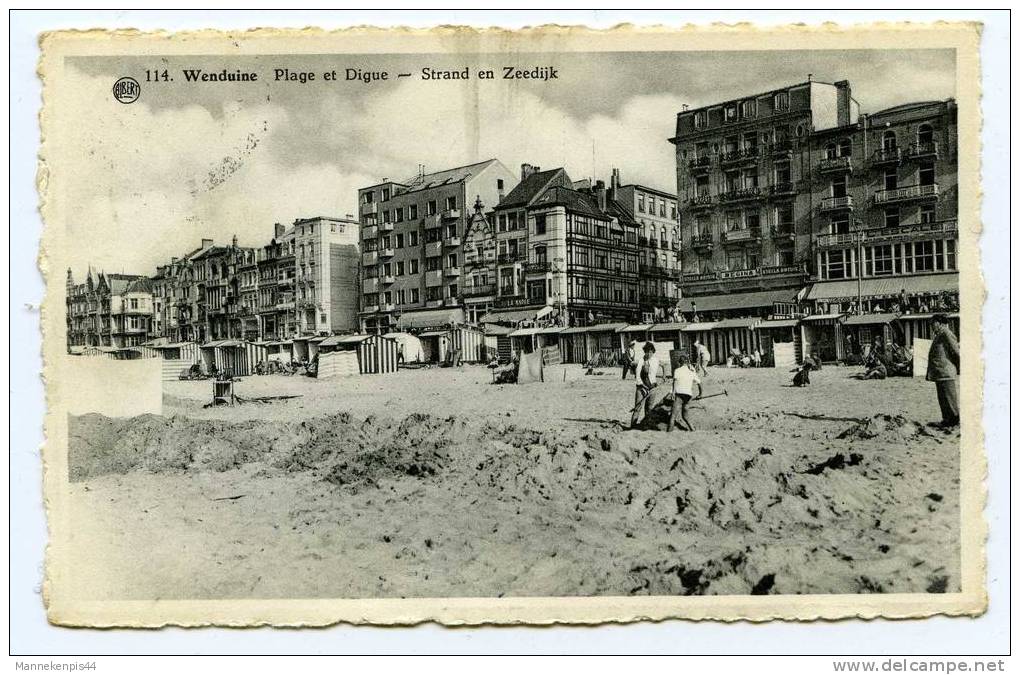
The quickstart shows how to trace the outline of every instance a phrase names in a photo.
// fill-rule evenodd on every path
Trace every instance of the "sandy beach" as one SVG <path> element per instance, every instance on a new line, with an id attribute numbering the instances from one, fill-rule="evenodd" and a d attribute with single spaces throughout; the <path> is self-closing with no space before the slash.
<path id="1" fill-rule="evenodd" d="M 72 419 L 70 461 L 72 527 L 81 542 L 75 584 L 94 599 L 523 596 L 555 595 L 942 592 L 959 589 L 959 436 L 926 426 L 940 416 L 931 383 L 909 378 L 864 382 L 849 378 L 857 369 L 825 367 L 804 390 L 788 387 L 789 372 L 711 368 L 705 393 L 729 392 L 691 405 L 696 432 L 625 431 L 635 384 L 614 370 L 586 377 L 577 365 L 549 383 L 494 386 L 485 367 L 467 366 L 328 380 L 283 376 L 245 377 L 235 389 L 240 397 L 296 396 L 286 400 L 204 408 L 211 397 L 212 382 L 172 382 L 165 385 L 164 415 L 113 420 L 92 414 Z"/>

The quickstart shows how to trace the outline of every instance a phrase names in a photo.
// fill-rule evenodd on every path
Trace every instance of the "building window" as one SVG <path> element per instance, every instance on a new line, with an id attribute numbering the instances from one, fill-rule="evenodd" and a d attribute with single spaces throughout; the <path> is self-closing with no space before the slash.
<path id="1" fill-rule="evenodd" d="M 756 115 L 757 109 L 757 104 L 755 100 L 748 100 L 741 103 L 741 117 L 745 119 L 757 116 Z"/>
<path id="2" fill-rule="evenodd" d="M 408 208 L 408 220 L 416 220 L 418 217 L 418 209 L 417 205 L 409 205 Z"/>
<path id="3" fill-rule="evenodd" d="M 410 288 L 410 300 L 412 304 L 416 304 L 420 302 L 420 290 L 417 288 Z"/>
<path id="4" fill-rule="evenodd" d="M 398 223 L 403 222 L 404 218 L 404 210 L 401 208 L 395 208 L 393 214 L 394 212 L 395 221 Z"/>
<path id="5" fill-rule="evenodd" d="M 539 245 L 534 248 L 535 262 L 539 264 L 545 264 L 547 261 L 547 249 L 544 245 Z"/>
<path id="6" fill-rule="evenodd" d="M 374 192 L 368 191 L 363 194 L 363 200 L 365 204 L 370 204 L 374 202 Z"/>
<path id="7" fill-rule="evenodd" d="M 405 265 L 404 261 L 397 261 L 396 264 L 396 276 L 403 276 L 405 272 Z"/>
<path id="8" fill-rule="evenodd" d="M 413 230 L 408 233 L 409 245 L 411 247 L 415 247 L 419 245 L 419 235 L 417 230 Z"/>
<path id="9" fill-rule="evenodd" d="M 839 140 L 838 147 L 838 157 L 850 157 L 852 153 L 852 144 L 850 138 L 844 138 Z"/>
<path id="10" fill-rule="evenodd" d="M 661 201 L 660 200 L 659 209 L 659 216 L 661 217 L 665 217 L 666 215 L 666 204 L 665 200 Z"/>
<path id="11" fill-rule="evenodd" d="M 396 247 L 398 249 L 402 249 L 404 246 L 404 233 L 398 233 L 395 235 Z"/>
<path id="12" fill-rule="evenodd" d="M 775 164 L 775 185 L 780 186 L 785 184 L 787 185 L 791 183 L 791 171 L 789 162 L 780 162 Z"/>
<path id="13" fill-rule="evenodd" d="M 900 223 L 900 214 L 899 207 L 889 207 L 884 210 L 884 227 L 897 227 Z"/>
<path id="14" fill-rule="evenodd" d="M 381 201 L 388 201 L 390 198 L 390 189 L 388 188 L 383 188 L 382 191 Z"/>
<path id="15" fill-rule="evenodd" d="M 830 234 L 845 234 L 850 232 L 850 223 L 848 215 L 844 214 L 840 214 L 832 217 L 830 221 Z"/>
<path id="16" fill-rule="evenodd" d="M 895 132 L 888 130 L 882 135 L 882 149 L 888 151 L 894 151 L 897 147 L 897 140 Z"/>
<path id="17" fill-rule="evenodd" d="M 783 204 L 776 207 L 775 216 L 776 214 L 776 223 L 779 233 L 789 233 L 794 231 L 794 212 L 792 204 Z"/>
<path id="18" fill-rule="evenodd" d="M 728 270 L 733 271 L 745 269 L 745 257 L 743 251 L 736 251 L 727 253 L 727 264 Z"/>
<path id="19" fill-rule="evenodd" d="M 893 245 L 879 245 L 871 248 L 866 267 L 868 274 L 875 276 L 880 276 L 891 275 L 895 273 L 895 257 Z"/>
<path id="20" fill-rule="evenodd" d="M 419 258 L 413 258 L 409 260 L 409 274 L 415 274 L 419 273 Z"/>
<path id="21" fill-rule="evenodd" d="M 934 131 L 931 125 L 927 124 L 923 124 L 918 127 L 917 134 L 917 143 L 922 146 L 933 143 L 934 139 Z"/>
<path id="22" fill-rule="evenodd" d="M 696 129 L 701 129 L 706 126 L 707 118 L 707 111 L 699 111 L 694 113 L 694 125 Z"/>
<path id="23" fill-rule="evenodd" d="M 826 145 L 825 152 L 825 159 L 835 159 L 838 155 L 838 146 L 834 143 L 830 143 Z"/>
<path id="24" fill-rule="evenodd" d="M 934 223 L 936 219 L 936 211 L 934 205 L 929 204 L 920 206 L 919 217 L 920 222 L 924 224 Z"/>
<path id="25" fill-rule="evenodd" d="M 645 198 L 643 194 L 638 194 L 638 211 L 641 213 L 645 213 L 646 208 L 645 207 Z"/>
<path id="26" fill-rule="evenodd" d="M 779 249 L 776 253 L 776 264 L 780 266 L 791 266 L 795 264 L 794 249 Z"/>
<path id="27" fill-rule="evenodd" d="M 726 213 L 726 232 L 738 231 L 742 226 L 739 212 L 735 211 L 730 211 Z"/>
<path id="28" fill-rule="evenodd" d="M 504 180 L 502 179 L 497 179 L 497 190 L 503 190 L 504 188 Z"/>
<path id="29" fill-rule="evenodd" d="M 851 274 L 850 265 L 850 252 L 846 250 L 827 251 L 825 262 L 826 279 L 837 279 L 850 278 Z"/>
<path id="30" fill-rule="evenodd" d="M 546 234 L 546 214 L 539 214 L 535 216 L 535 235 L 542 235 Z"/>
<path id="31" fill-rule="evenodd" d="M 834 198 L 842 198 L 847 196 L 847 175 L 843 175 L 832 180 L 830 186 L 831 196 Z"/>
<path id="32" fill-rule="evenodd" d="M 455 210 L 457 207 L 457 200 L 455 196 L 451 196 L 446 198 L 446 210 Z"/>
<path id="33" fill-rule="evenodd" d="M 929 185 L 935 185 L 935 169 L 934 164 L 930 162 L 927 162 L 920 165 L 919 170 L 919 184 L 924 186 Z"/>
<path id="34" fill-rule="evenodd" d="M 457 253 L 452 253 L 448 255 L 447 266 L 451 268 L 457 268 Z"/>
<path id="35" fill-rule="evenodd" d="M 926 272 L 935 271 L 936 267 L 935 245 L 935 241 L 922 241 L 918 242 L 913 242 L 913 272 Z"/>
<path id="36" fill-rule="evenodd" d="M 789 109 L 789 93 L 784 91 L 775 93 L 773 99 L 774 107 L 776 111 L 785 111 Z"/>
<path id="37" fill-rule="evenodd" d="M 737 106 L 734 102 L 734 104 L 729 104 L 725 106 L 724 114 L 724 118 L 726 122 L 730 122 L 738 120 L 738 111 Z"/>
<path id="38" fill-rule="evenodd" d="M 426 205 L 426 216 L 435 215 L 437 212 L 437 200 L 429 200 Z"/>
<path id="39" fill-rule="evenodd" d="M 888 168 L 884 171 L 884 190 L 893 190 L 898 188 L 898 177 L 896 167 Z"/>

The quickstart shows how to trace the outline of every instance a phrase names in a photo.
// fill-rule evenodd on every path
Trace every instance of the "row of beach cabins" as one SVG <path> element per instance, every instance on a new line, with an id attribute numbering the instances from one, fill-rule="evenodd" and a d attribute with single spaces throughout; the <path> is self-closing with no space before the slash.
<path id="1" fill-rule="evenodd" d="M 826 362 L 844 361 L 850 350 L 872 344 L 875 339 L 912 348 L 915 338 L 928 339 L 932 314 L 877 313 L 860 315 L 828 314 L 776 319 L 740 318 L 709 322 L 674 322 L 651 324 L 607 323 L 581 327 L 513 327 L 490 323 L 480 327 L 463 325 L 423 330 L 417 333 L 392 333 L 381 335 L 308 336 L 279 341 L 260 342 L 221 340 L 204 343 L 154 341 L 141 346 L 117 348 L 101 347 L 80 348 L 75 352 L 119 359 L 162 358 L 163 379 L 176 380 L 182 372 L 197 363 L 205 372 L 231 371 L 236 377 L 256 374 L 259 363 L 317 363 L 317 377 L 393 373 L 400 367 L 448 363 L 455 357 L 459 363 L 485 363 L 495 359 L 506 361 L 516 355 L 543 350 L 558 362 L 580 364 L 610 362 L 632 342 L 651 342 L 672 349 L 689 349 L 698 340 L 710 350 L 713 365 L 724 364 L 733 349 L 748 354 L 758 350 L 765 365 L 780 367 L 793 366 L 808 355 Z M 959 317 L 952 314 L 957 330 Z"/>

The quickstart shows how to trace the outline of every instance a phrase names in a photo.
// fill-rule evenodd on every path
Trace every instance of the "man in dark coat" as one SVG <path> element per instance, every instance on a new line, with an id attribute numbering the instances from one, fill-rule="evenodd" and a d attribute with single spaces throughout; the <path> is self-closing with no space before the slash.
<path id="1" fill-rule="evenodd" d="M 958 426 L 959 421 L 958 385 L 959 363 L 959 344 L 949 325 L 948 316 L 940 313 L 932 317 L 932 340 L 928 355 L 928 363 L 926 379 L 935 383 L 937 396 L 943 419 L 941 424 L 946 427 Z"/>

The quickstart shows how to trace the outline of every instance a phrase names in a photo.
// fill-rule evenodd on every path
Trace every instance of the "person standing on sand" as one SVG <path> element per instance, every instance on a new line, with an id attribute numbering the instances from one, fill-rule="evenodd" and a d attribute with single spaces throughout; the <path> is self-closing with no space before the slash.
<path id="1" fill-rule="evenodd" d="M 637 343 L 636 340 L 631 340 L 624 354 L 623 365 L 622 379 L 626 380 L 628 373 L 632 372 L 636 375 L 637 358 L 635 348 Z"/>
<path id="2" fill-rule="evenodd" d="M 695 365 L 695 372 L 700 375 L 707 376 L 707 366 L 709 363 L 711 358 L 710 353 L 706 346 L 702 344 L 699 337 L 694 343 L 696 364 Z"/>
<path id="3" fill-rule="evenodd" d="M 688 404 L 692 397 L 695 384 L 698 390 L 697 398 L 701 398 L 703 391 L 701 381 L 698 375 L 691 366 L 688 355 L 682 354 L 679 359 L 678 367 L 673 371 L 673 382 L 672 386 L 673 400 L 667 432 L 672 432 L 679 416 L 688 431 L 695 431 L 687 416 Z"/>
<path id="4" fill-rule="evenodd" d="M 644 356 L 637 370 L 638 381 L 635 392 L 635 402 L 630 425 L 632 429 L 651 411 L 654 406 L 653 396 L 656 386 L 660 366 L 658 360 L 655 356 L 655 348 L 653 343 L 647 342 L 644 346 Z"/>
<path id="5" fill-rule="evenodd" d="M 958 380 L 959 368 L 959 344 L 949 325 L 949 319 L 945 314 L 939 313 L 932 317 L 932 340 L 928 355 L 926 379 L 935 383 L 937 398 L 942 414 L 942 426 L 946 428 L 959 426 Z"/>

